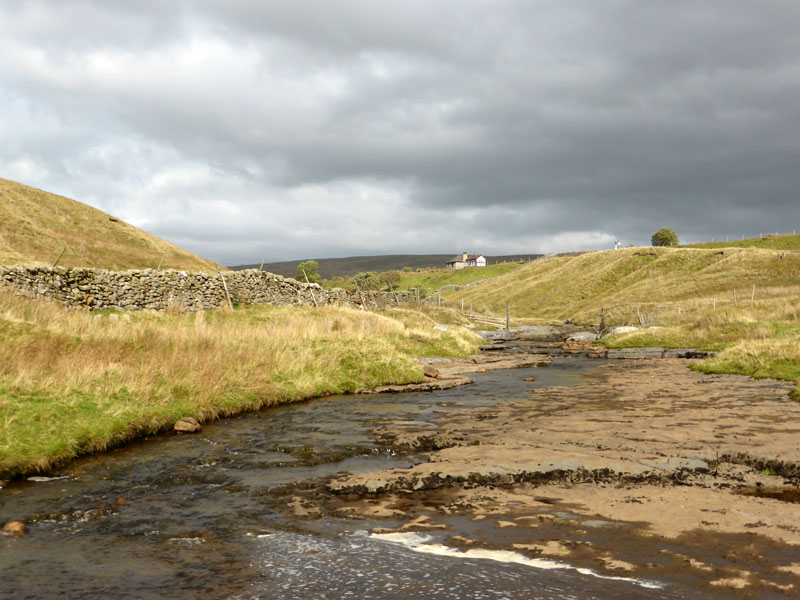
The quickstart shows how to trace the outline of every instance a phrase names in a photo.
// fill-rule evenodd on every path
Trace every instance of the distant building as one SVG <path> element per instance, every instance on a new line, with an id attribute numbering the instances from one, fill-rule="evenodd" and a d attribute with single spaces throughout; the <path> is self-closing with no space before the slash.
<path id="1" fill-rule="evenodd" d="M 470 255 L 466 252 L 463 253 L 446 262 L 448 267 L 456 269 L 460 269 L 470 267 L 483 267 L 487 266 L 487 260 L 485 256 L 481 255 Z"/>

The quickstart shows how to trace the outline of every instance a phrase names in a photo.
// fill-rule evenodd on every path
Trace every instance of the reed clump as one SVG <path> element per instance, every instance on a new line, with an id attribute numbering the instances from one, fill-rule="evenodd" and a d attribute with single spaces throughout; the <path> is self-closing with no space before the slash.
<path id="1" fill-rule="evenodd" d="M 415 357 L 426 355 L 462 356 L 476 351 L 478 338 L 464 328 L 434 329 L 435 319 L 429 314 L 408 310 L 380 314 L 337 307 L 324 308 L 255 306 L 184 314 L 176 311 L 96 314 L 66 309 L 51 302 L 32 301 L 0 289 L 0 473 L 6 476 L 44 470 L 80 454 L 102 450 L 135 438 L 168 429 L 180 416 L 191 415 L 203 422 L 239 412 L 327 394 L 345 393 L 385 384 L 422 381 L 422 370 Z M 448 310 L 441 317 L 453 319 Z"/>

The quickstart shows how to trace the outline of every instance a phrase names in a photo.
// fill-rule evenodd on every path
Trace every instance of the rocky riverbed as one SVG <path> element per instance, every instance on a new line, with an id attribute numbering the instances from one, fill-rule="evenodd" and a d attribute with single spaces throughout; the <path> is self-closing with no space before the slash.
<path id="1" fill-rule="evenodd" d="M 789 400 L 790 383 L 733 376 L 710 376 L 688 370 L 691 361 L 672 358 L 608 360 L 579 386 L 532 389 L 527 399 L 497 406 L 449 412 L 430 424 L 398 423 L 376 428 L 374 437 L 399 452 L 424 453 L 426 461 L 416 465 L 340 477 L 328 483 L 327 510 L 343 515 L 401 520 L 377 533 L 460 530 L 445 543 L 459 549 L 477 548 L 514 551 L 529 557 L 549 557 L 619 576 L 679 580 L 710 593 L 758 598 L 800 595 L 800 436 L 800 405 Z M 590 341 L 550 342 L 558 351 L 603 355 Z M 504 348 L 514 350 L 525 342 L 504 340 Z M 468 521 L 475 535 L 463 535 Z"/>

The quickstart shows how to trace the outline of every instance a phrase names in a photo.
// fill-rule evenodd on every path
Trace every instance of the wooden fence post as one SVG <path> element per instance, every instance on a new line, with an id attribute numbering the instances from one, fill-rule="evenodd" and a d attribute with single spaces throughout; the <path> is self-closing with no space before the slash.
<path id="1" fill-rule="evenodd" d="M 356 280 L 353 281 L 356 287 L 360 297 L 361 301 L 362 307 L 366 309 L 365 303 L 364 296 L 358 283 L 354 281 Z"/>
<path id="2" fill-rule="evenodd" d="M 66 249 L 66 247 L 64 247 L 58 255 L 51 268 L 55 268 L 62 257 Z"/>
<path id="3" fill-rule="evenodd" d="M 265 262 L 265 258 L 264 260 L 263 258 L 261 264 L 259 268 L 259 272 L 262 272 L 263 266 Z"/>
<path id="4" fill-rule="evenodd" d="M 751 306 L 753 305 L 754 301 L 754 297 L 756 286 L 754 283 L 752 290 L 751 299 Z"/>
<path id="5" fill-rule="evenodd" d="M 510 331 L 510 305 L 511 304 L 507 303 L 506 326 L 506 331 Z"/>
<path id="6" fill-rule="evenodd" d="M 234 309 L 225 278 L 221 271 L 220 265 L 218 263 L 218 273 L 220 276 L 223 283 L 225 294 L 229 307 L 233 313 Z"/>
<path id="7" fill-rule="evenodd" d="M 163 253 L 161 259 L 157 268 L 157 271 L 158 273 L 161 269 L 165 257 L 165 253 Z"/>
<path id="8" fill-rule="evenodd" d="M 317 301 L 312 288 L 306 272 L 303 268 L 303 273 L 307 283 L 309 286 L 309 290 L 311 294 L 315 307 L 318 307 L 319 305 Z"/>

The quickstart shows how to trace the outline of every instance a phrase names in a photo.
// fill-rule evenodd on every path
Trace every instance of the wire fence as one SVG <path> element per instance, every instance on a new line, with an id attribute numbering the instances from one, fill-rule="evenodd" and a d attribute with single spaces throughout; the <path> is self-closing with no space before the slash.
<path id="1" fill-rule="evenodd" d="M 643 327 L 676 324 L 710 312 L 736 308 L 758 308 L 761 304 L 783 299 L 788 300 L 800 298 L 800 286 L 760 287 L 755 284 L 734 287 L 718 294 L 670 302 L 636 302 L 604 305 L 596 314 L 596 322 L 603 328 L 619 325 L 637 325 Z M 524 316 L 512 315 L 510 305 L 505 306 L 506 315 L 499 315 L 480 302 L 446 301 L 438 294 L 429 299 L 436 306 L 457 310 L 475 322 L 504 328 L 508 322 L 525 320 Z"/>

